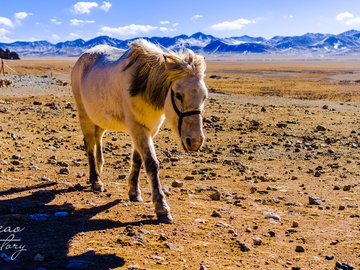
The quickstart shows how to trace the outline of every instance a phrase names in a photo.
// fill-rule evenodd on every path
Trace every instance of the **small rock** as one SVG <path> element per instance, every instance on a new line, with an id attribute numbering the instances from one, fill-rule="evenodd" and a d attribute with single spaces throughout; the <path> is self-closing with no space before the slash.
<path id="1" fill-rule="evenodd" d="M 276 235 L 275 231 L 270 230 L 269 232 L 268 232 L 270 237 L 275 237 Z"/>
<path id="2" fill-rule="evenodd" d="M 340 186 L 336 185 L 335 185 L 333 189 L 334 190 L 340 190 Z"/>
<path id="3" fill-rule="evenodd" d="M 262 243 L 262 239 L 259 237 L 255 237 L 253 240 L 254 245 L 261 245 Z"/>
<path id="4" fill-rule="evenodd" d="M 334 258 L 334 256 L 332 255 L 326 255 L 325 258 L 327 260 L 333 260 Z"/>
<path id="5" fill-rule="evenodd" d="M 346 185 L 343 187 L 343 191 L 350 191 L 351 187 L 351 185 Z"/>
<path id="6" fill-rule="evenodd" d="M 316 131 L 326 131 L 326 128 L 323 126 L 319 125 L 316 127 Z"/>
<path id="7" fill-rule="evenodd" d="M 182 182 L 179 180 L 174 180 L 171 185 L 173 186 L 171 187 L 183 187 L 183 182 Z"/>
<path id="8" fill-rule="evenodd" d="M 205 221 L 207 220 L 203 219 L 198 218 L 200 219 L 195 219 L 195 222 L 200 224 L 204 224 L 207 222 Z"/>
<path id="9" fill-rule="evenodd" d="M 309 200 L 309 205 L 321 205 L 322 202 L 320 198 L 316 197 L 311 197 L 310 195 Z"/>
<path id="10" fill-rule="evenodd" d="M 276 220 L 277 221 L 281 221 L 281 219 L 280 215 L 279 215 L 275 213 L 267 213 L 266 215 L 265 213 L 265 218 L 270 219 Z"/>
<path id="11" fill-rule="evenodd" d="M 158 261 L 165 261 L 165 258 L 157 255 L 153 255 L 152 254 L 151 259 Z"/>
<path id="12" fill-rule="evenodd" d="M 173 243 L 167 242 L 165 243 L 165 247 L 166 247 L 171 250 L 176 250 L 176 249 Z"/>
<path id="13" fill-rule="evenodd" d="M 294 228 L 295 228 L 299 227 L 299 223 L 295 221 L 293 221 L 292 226 Z"/>
<path id="14" fill-rule="evenodd" d="M 242 252 L 246 252 L 251 250 L 251 245 L 247 244 L 248 243 L 238 241 L 237 244 L 239 245 L 240 249 Z"/>
<path id="15" fill-rule="evenodd" d="M 220 201 L 223 196 L 221 192 L 217 191 L 214 192 L 214 193 L 210 195 L 210 198 L 215 201 Z"/>
<path id="16" fill-rule="evenodd" d="M 200 270 L 208 270 L 208 269 L 205 265 L 201 264 L 200 266 Z"/>
<path id="17" fill-rule="evenodd" d="M 335 245 L 339 243 L 339 240 L 334 240 L 329 244 L 331 245 Z"/>
<path id="18" fill-rule="evenodd" d="M 234 205 L 237 206 L 242 206 L 241 201 L 238 199 L 234 201 Z"/>
<path id="19" fill-rule="evenodd" d="M 279 128 L 283 128 L 287 127 L 287 123 L 281 122 L 279 122 L 275 125 Z"/>
<path id="20" fill-rule="evenodd" d="M 301 246 L 296 246 L 295 251 L 300 253 L 305 252 L 305 249 Z"/>
<path id="21" fill-rule="evenodd" d="M 192 175 L 189 175 L 185 176 L 184 180 L 193 180 L 196 178 Z"/>
<path id="22" fill-rule="evenodd" d="M 65 175 L 69 175 L 70 173 L 70 171 L 68 167 L 62 167 L 61 169 L 60 167 L 59 174 Z"/>
<path id="23" fill-rule="evenodd" d="M 34 261 L 37 262 L 43 262 L 44 260 L 44 256 L 39 253 L 37 253 L 34 257 Z"/>
<path id="24" fill-rule="evenodd" d="M 345 206 L 344 205 L 340 205 L 339 208 L 339 210 L 345 210 Z"/>
<path id="25" fill-rule="evenodd" d="M 327 110 L 329 108 L 328 105 L 326 105 L 326 104 L 322 106 L 322 109 Z"/>
<path id="26" fill-rule="evenodd" d="M 214 209 L 211 215 L 213 217 L 221 217 L 221 213 L 219 211 L 215 210 Z"/>
<path id="27" fill-rule="evenodd" d="M 215 225 L 215 227 L 220 227 L 225 228 L 229 227 L 229 224 L 228 224 L 224 222 L 219 221 L 219 223 L 218 221 Z"/>

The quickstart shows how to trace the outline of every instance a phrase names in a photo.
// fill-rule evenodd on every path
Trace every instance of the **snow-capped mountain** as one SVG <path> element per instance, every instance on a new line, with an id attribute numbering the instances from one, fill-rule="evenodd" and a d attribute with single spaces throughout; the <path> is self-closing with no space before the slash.
<path id="1" fill-rule="evenodd" d="M 298 54 L 331 55 L 360 54 L 360 31 L 356 30 L 350 30 L 337 35 L 316 33 L 308 33 L 301 36 L 276 36 L 270 39 L 266 39 L 262 37 L 253 37 L 245 35 L 237 37 L 221 38 L 216 37 L 199 32 L 189 36 L 185 35 L 181 35 L 173 37 L 146 37 L 144 38 L 154 43 L 173 50 L 177 50 L 183 48 L 187 48 L 207 54 L 257 54 L 261 53 L 272 54 Z M 78 56 L 86 50 L 94 46 L 101 44 L 105 44 L 127 50 L 129 42 L 136 39 L 122 40 L 105 36 L 100 36 L 87 41 L 80 39 L 53 44 L 47 41 L 38 41 L 30 42 L 18 41 L 11 43 L 0 43 L 0 48 L 7 49 L 17 52 L 21 57 L 32 56 Z"/>

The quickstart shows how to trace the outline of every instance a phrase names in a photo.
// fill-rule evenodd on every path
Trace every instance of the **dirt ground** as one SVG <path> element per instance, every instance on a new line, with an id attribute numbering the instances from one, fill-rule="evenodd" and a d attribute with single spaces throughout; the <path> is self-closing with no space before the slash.
<path id="1" fill-rule="evenodd" d="M 360 145 L 360 60 L 329 59 L 325 60 L 247 59 L 239 62 L 209 61 L 206 82 L 211 93 L 206 105 L 204 128 L 207 139 L 205 145 L 199 153 L 186 154 L 177 144 L 176 139 L 166 125 L 155 139 L 157 155 L 161 165 L 160 177 L 171 207 L 175 223 L 167 225 L 157 224 L 150 199 L 150 185 L 143 171 L 141 181 L 144 203 L 128 202 L 126 178 L 130 163 L 131 139 L 126 133 L 107 132 L 104 139 L 105 166 L 102 178 L 107 190 L 102 195 L 91 192 L 87 183 L 88 167 L 68 76 L 75 59 L 30 60 L 6 61 L 18 75 L 11 71 L 7 76 L 14 80 L 13 86 L 0 89 L 0 269 L 217 269 L 320 269 L 360 269 Z"/>

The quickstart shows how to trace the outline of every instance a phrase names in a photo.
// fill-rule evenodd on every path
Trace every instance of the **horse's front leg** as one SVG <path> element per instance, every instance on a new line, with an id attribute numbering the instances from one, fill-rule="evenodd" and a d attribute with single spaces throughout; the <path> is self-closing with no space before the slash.
<path id="1" fill-rule="evenodd" d="M 132 162 L 130 172 L 128 178 L 129 194 L 128 192 L 130 201 L 135 202 L 141 202 L 143 201 L 141 195 L 139 178 L 140 168 L 141 170 L 142 161 L 141 156 L 137 150 L 133 149 L 132 158 Z"/>
<path id="2" fill-rule="evenodd" d="M 145 168 L 147 175 L 150 179 L 152 187 L 152 200 L 154 204 L 157 217 L 159 222 L 166 223 L 171 223 L 173 219 L 170 214 L 170 208 L 166 201 L 165 195 L 162 190 L 159 177 L 159 163 L 157 159 L 151 134 L 144 126 L 138 127 L 138 128 L 132 132 L 132 136 L 135 143 L 136 150 L 138 151 L 142 158 Z"/>

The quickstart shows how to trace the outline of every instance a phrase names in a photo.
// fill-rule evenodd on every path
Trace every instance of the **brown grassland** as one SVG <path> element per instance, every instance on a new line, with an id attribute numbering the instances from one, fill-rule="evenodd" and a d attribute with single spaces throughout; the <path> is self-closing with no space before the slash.
<path id="1" fill-rule="evenodd" d="M 29 59 L 5 62 L 15 71 L 7 70 L 7 77 L 15 80 L 14 71 L 21 75 L 23 82 L 29 74 L 29 81 L 42 76 L 55 77 L 59 82 L 43 86 L 35 84 L 0 88 L 0 226 L 20 227 L 25 229 L 16 235 L 27 248 L 13 261 L 5 262 L 5 255 L 0 256 L 0 269 L 68 269 L 72 267 L 82 269 L 286 269 L 335 269 L 336 262 L 347 263 L 359 270 L 360 264 L 360 72 L 360 59 L 292 59 L 259 57 L 255 58 L 225 59 L 209 59 L 206 82 L 210 92 L 205 111 L 204 131 L 207 138 L 205 146 L 198 153 L 184 154 L 166 124 L 155 139 L 156 149 L 161 166 L 160 177 L 172 210 L 175 223 L 168 225 L 156 223 L 150 199 L 150 185 L 143 171 L 140 178 L 145 203 L 128 202 L 126 177 L 130 162 L 131 140 L 126 133 L 108 132 L 104 139 L 105 166 L 102 178 L 107 190 L 101 194 L 91 192 L 87 183 L 88 168 L 74 102 L 72 97 L 69 74 L 76 59 Z M 1 247 L 0 253 L 11 256 L 15 250 Z M 0 229 L 0 238 L 7 237 Z M 33 220 L 42 216 L 44 220 Z"/>

